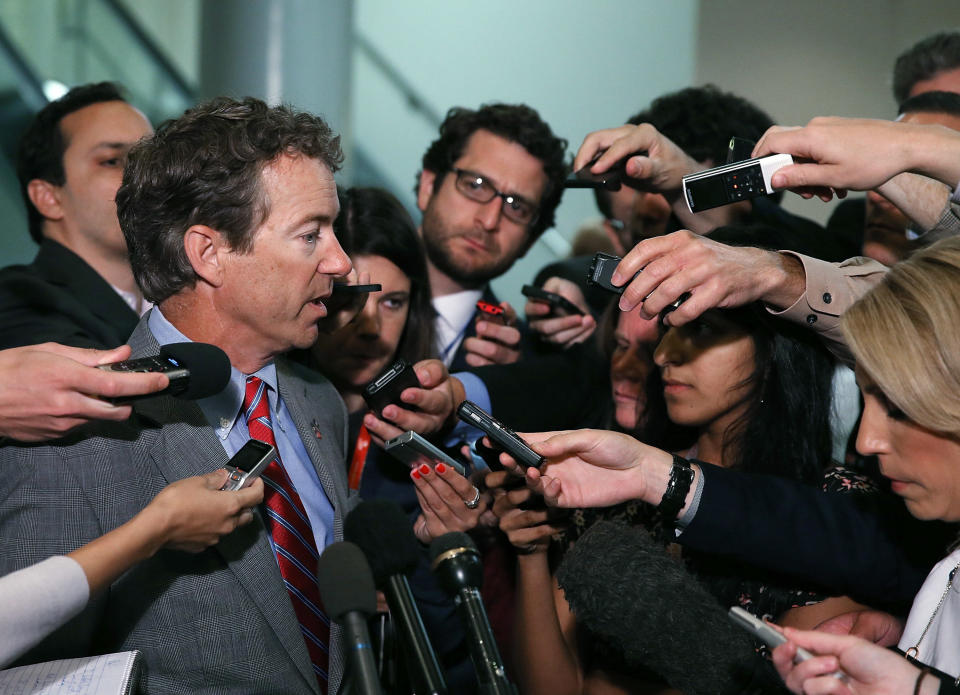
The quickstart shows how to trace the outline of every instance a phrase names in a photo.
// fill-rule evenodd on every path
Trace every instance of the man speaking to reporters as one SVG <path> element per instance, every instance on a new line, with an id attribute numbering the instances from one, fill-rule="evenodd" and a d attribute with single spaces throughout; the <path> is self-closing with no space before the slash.
<path id="1" fill-rule="evenodd" d="M 230 382 L 222 393 L 194 403 L 163 397 L 139 402 L 127 423 L 98 423 L 53 446 L 0 448 L 0 574 L 75 548 L 128 520 L 168 483 L 219 468 L 251 437 L 275 445 L 280 456 L 263 472 L 267 490 L 259 518 L 197 556 L 163 550 L 124 575 L 99 599 L 25 658 L 27 662 L 131 649 L 143 650 L 146 669 L 140 686 L 148 693 L 336 692 L 343 670 L 337 629 L 324 615 L 313 576 L 320 551 L 341 536 L 348 501 L 343 463 L 346 422 L 344 404 L 326 379 L 281 359 L 281 353 L 313 344 L 334 279 L 352 268 L 331 229 L 339 208 L 333 175 L 341 160 L 339 140 L 320 118 L 285 107 L 270 107 L 258 100 L 217 99 L 188 111 L 132 150 L 116 202 L 137 282 L 156 307 L 142 319 L 130 339 L 135 355 L 156 354 L 161 344 L 191 340 L 218 345 L 233 365 Z"/>

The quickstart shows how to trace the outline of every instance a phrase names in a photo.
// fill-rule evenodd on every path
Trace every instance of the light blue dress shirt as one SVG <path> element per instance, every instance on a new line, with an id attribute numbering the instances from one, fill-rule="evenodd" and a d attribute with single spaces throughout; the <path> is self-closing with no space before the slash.
<path id="1" fill-rule="evenodd" d="M 278 451 L 284 467 L 303 504 L 313 530 L 318 552 L 333 543 L 334 509 L 322 486 L 315 468 L 303 444 L 290 413 L 279 395 L 276 367 L 272 361 L 252 375 L 245 375 L 231 365 L 230 382 L 220 394 L 196 401 L 221 443 L 228 457 L 232 457 L 250 438 L 245 418 L 239 417 L 244 398 L 247 376 L 258 376 L 267 386 L 269 409 Z M 190 341 L 165 318 L 158 307 L 153 307 L 148 320 L 148 327 L 160 345 Z"/>

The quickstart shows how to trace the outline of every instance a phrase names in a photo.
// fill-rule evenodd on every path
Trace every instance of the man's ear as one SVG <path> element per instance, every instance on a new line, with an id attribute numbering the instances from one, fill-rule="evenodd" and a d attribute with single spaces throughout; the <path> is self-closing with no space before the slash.
<path id="1" fill-rule="evenodd" d="M 230 252 L 231 248 L 222 234 L 216 230 L 205 225 L 192 225 L 186 232 L 184 236 L 184 249 L 188 259 L 195 273 L 208 284 L 215 287 L 221 286 L 224 278 L 224 254 Z"/>
<path id="2" fill-rule="evenodd" d="M 421 170 L 417 193 L 417 205 L 421 212 L 425 211 L 428 203 L 434 192 L 434 185 L 436 181 L 436 173 L 427 169 Z"/>
<path id="3" fill-rule="evenodd" d="M 40 179 L 32 179 L 27 185 L 28 197 L 41 216 L 49 220 L 58 221 L 62 219 L 64 215 L 59 198 L 59 187 L 47 181 Z"/>

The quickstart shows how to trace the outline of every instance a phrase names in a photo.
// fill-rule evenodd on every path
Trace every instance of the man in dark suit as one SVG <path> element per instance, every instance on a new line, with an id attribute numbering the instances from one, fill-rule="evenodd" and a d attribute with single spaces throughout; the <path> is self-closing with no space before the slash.
<path id="1" fill-rule="evenodd" d="M 41 246 L 31 265 L 6 267 L 0 273 L 0 349 L 54 340 L 72 346 L 110 348 L 126 342 L 145 306 L 129 265 L 126 246 L 116 216 L 115 195 L 120 183 L 127 151 L 137 140 L 153 131 L 145 116 L 126 102 L 116 86 L 108 82 L 77 87 L 39 111 L 21 139 L 17 161 L 17 171 L 32 238 Z"/>
<path id="2" fill-rule="evenodd" d="M 344 672 L 339 628 L 324 616 L 313 573 L 322 548 L 340 538 L 349 503 L 344 465 L 346 416 L 344 404 L 327 380 L 280 357 L 283 352 L 312 345 L 335 277 L 347 275 L 351 266 L 332 230 L 338 207 L 333 174 L 342 159 L 338 139 L 320 118 L 255 100 L 218 99 L 192 109 L 131 150 L 116 204 L 137 281 L 154 307 L 140 322 L 129 340 L 135 355 L 154 354 L 162 343 L 193 340 L 216 344 L 226 352 L 233 368 L 229 385 L 218 395 L 193 404 L 164 397 L 137 403 L 133 419 L 120 425 L 100 424 L 52 447 L 0 447 L 0 466 L 15 473 L 0 483 L 0 574 L 74 548 L 133 517 L 166 483 L 220 467 L 251 437 L 276 445 L 279 457 L 263 473 L 267 491 L 258 519 L 197 556 L 163 550 L 125 575 L 83 613 L 26 657 L 31 660 L 137 648 L 145 654 L 144 690 L 149 693 L 216 692 L 334 693 Z"/>
<path id="3" fill-rule="evenodd" d="M 524 105 L 488 104 L 477 109 L 453 108 L 448 113 L 435 140 L 424 155 L 416 189 L 418 206 L 423 213 L 420 233 L 426 249 L 433 302 L 437 312 L 438 349 L 442 360 L 454 371 L 470 366 L 517 361 L 521 353 L 521 333 L 517 328 L 484 321 L 478 330 L 474 323 L 477 300 L 499 304 L 487 283 L 506 272 L 554 222 L 554 213 L 561 200 L 566 169 L 563 159 L 567 142 L 555 136 L 534 110 Z"/>

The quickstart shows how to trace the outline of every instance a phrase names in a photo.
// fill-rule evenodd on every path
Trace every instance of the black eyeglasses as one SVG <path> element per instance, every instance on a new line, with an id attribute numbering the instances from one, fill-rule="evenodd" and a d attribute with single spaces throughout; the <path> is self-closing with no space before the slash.
<path id="1" fill-rule="evenodd" d="M 480 203 L 488 203 L 496 197 L 502 198 L 502 212 L 506 218 L 519 225 L 532 225 L 537 219 L 539 212 L 538 207 L 523 198 L 516 195 L 501 192 L 481 174 L 471 171 L 454 168 L 453 171 L 456 175 L 456 189 L 466 197 Z"/>

